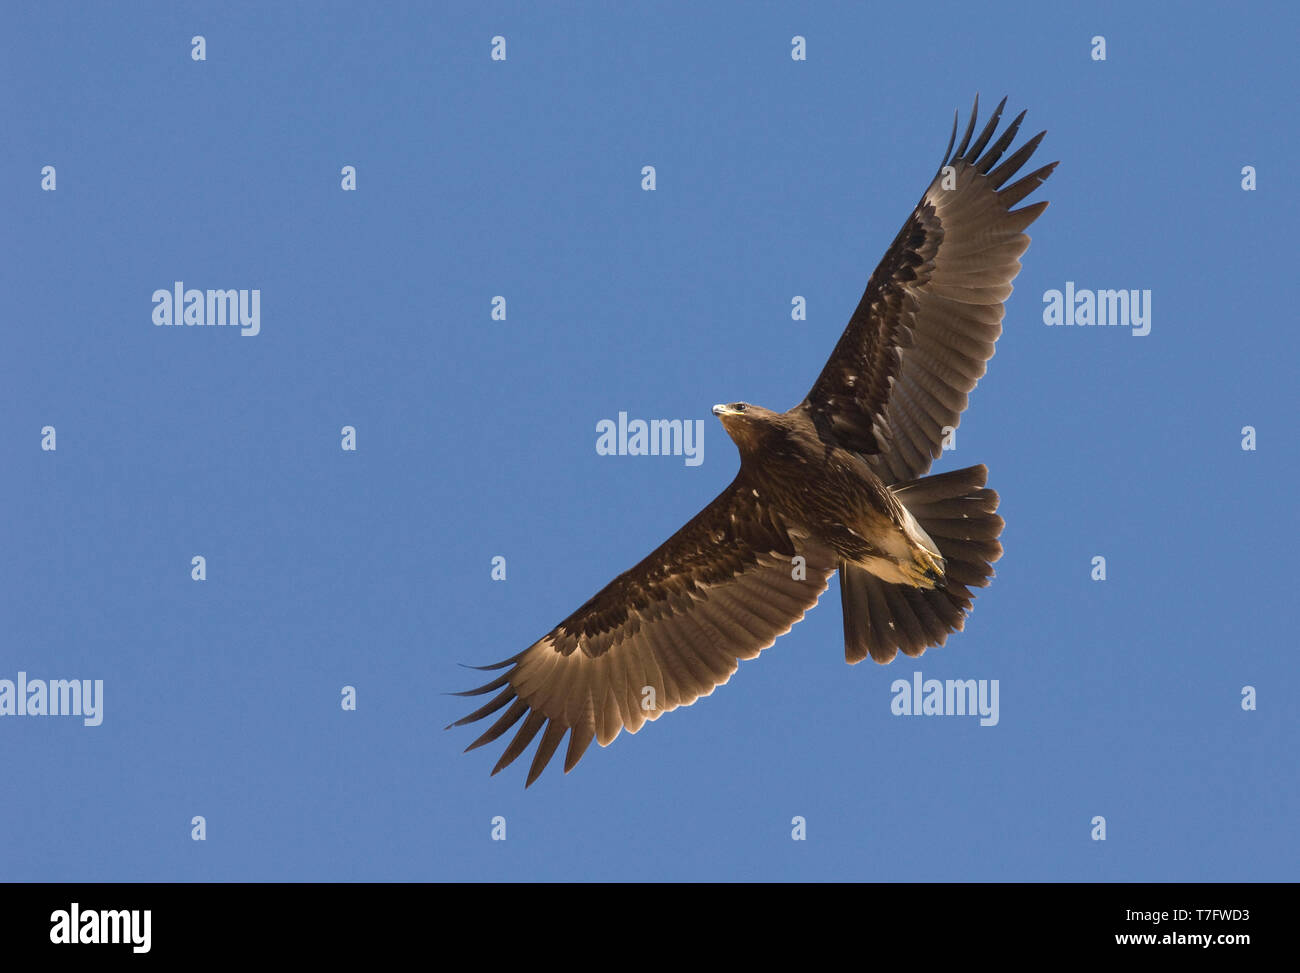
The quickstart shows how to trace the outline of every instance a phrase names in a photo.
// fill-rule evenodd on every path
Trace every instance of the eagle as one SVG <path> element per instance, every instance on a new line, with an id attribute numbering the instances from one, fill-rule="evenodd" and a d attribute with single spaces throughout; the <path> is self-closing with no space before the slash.
<path id="1" fill-rule="evenodd" d="M 568 733 L 564 770 L 571 771 L 595 739 L 603 745 L 709 693 L 799 622 L 839 573 L 846 662 L 891 662 L 899 651 L 914 658 L 963 628 L 974 588 L 987 585 L 1002 551 L 998 493 L 987 487 L 985 465 L 927 476 L 994 352 L 1008 296 L 1030 238 L 1023 232 L 1047 208 L 1046 200 L 1015 208 L 1052 173 L 1056 162 L 1016 178 L 1044 137 L 1041 131 L 1002 161 L 1025 119 L 1023 111 L 995 138 L 1006 98 L 975 137 L 978 95 L 959 145 L 957 116 L 939 169 L 880 261 L 828 361 L 804 400 L 782 414 L 740 401 L 712 408 L 739 451 L 740 469 L 732 483 L 675 534 L 522 652 L 483 670 L 506 670 L 486 684 L 457 696 L 496 695 L 447 729 L 498 716 L 466 751 L 496 741 L 522 721 L 491 773 L 510 765 L 541 733 L 524 785 L 536 781 Z"/>

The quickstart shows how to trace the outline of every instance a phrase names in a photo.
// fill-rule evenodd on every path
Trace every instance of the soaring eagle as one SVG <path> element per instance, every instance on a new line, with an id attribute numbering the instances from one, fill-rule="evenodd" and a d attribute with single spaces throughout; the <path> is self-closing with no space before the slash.
<path id="1" fill-rule="evenodd" d="M 731 484 L 673 536 L 523 652 L 485 669 L 507 671 L 462 697 L 496 693 L 489 703 L 451 725 L 460 727 L 505 710 L 467 750 L 495 741 L 523 720 L 491 773 L 508 766 L 542 733 L 526 780 L 531 786 L 569 733 L 564 769 L 571 771 L 595 738 L 605 747 L 624 729 L 634 734 L 648 721 L 708 694 L 802 618 L 839 571 L 846 661 L 890 662 L 899 651 L 916 657 L 963 627 L 974 587 L 986 586 L 1001 552 L 997 493 L 985 486 L 987 471 L 982 465 L 927 477 L 948 428 L 955 428 L 1001 332 L 1004 305 L 1030 239 L 1024 232 L 1048 205 L 1044 200 L 1015 209 L 1056 167 L 1050 163 L 1007 185 L 1030 158 L 1045 133 L 1039 133 L 998 165 L 1020 128 L 1023 112 L 993 141 L 1006 99 L 973 141 L 979 98 L 956 150 L 957 119 L 938 172 L 879 263 L 829 360 L 805 399 L 784 414 L 739 402 L 712 408 L 741 454 L 740 470 Z"/>

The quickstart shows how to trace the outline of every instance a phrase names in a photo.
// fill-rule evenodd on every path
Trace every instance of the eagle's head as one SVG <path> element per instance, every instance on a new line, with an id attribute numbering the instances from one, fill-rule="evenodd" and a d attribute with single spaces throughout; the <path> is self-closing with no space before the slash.
<path id="1" fill-rule="evenodd" d="M 729 404 L 720 404 L 713 406 L 712 413 L 719 418 L 724 428 L 740 450 L 743 455 L 757 449 L 780 423 L 779 415 L 761 407 L 742 402 L 736 402 Z"/>

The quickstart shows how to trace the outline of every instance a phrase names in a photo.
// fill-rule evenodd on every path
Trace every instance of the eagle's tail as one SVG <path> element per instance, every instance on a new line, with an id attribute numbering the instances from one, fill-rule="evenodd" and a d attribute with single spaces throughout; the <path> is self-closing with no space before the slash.
<path id="1" fill-rule="evenodd" d="M 843 561 L 839 567 L 844 625 L 846 662 L 856 663 L 870 655 L 878 664 L 892 661 L 899 650 L 909 656 L 919 656 L 928 647 L 942 645 L 950 632 L 961 630 L 973 598 L 968 586 L 986 587 L 993 574 L 992 564 L 1003 551 L 998 539 L 1005 522 L 997 514 L 998 493 L 986 487 L 987 467 L 980 465 L 894 485 L 891 489 L 935 543 L 945 561 L 945 584 L 932 590 L 885 582 L 863 568 Z"/>

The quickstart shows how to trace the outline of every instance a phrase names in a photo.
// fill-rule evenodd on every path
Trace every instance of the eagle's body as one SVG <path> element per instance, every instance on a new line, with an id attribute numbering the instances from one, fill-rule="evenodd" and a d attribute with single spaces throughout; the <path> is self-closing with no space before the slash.
<path id="1" fill-rule="evenodd" d="M 942 578 L 942 559 L 934 543 L 866 462 L 854 453 L 821 439 L 805 410 L 796 408 L 780 415 L 744 402 L 713 407 L 741 454 L 741 479 L 757 499 L 765 498 L 773 520 L 786 526 L 805 542 L 833 552 L 837 560 L 858 566 L 887 581 L 933 589 Z"/>
<path id="2" fill-rule="evenodd" d="M 915 657 L 962 628 L 973 597 L 968 586 L 986 586 L 1001 550 L 997 494 L 986 486 L 983 465 L 926 476 L 993 353 L 1011 286 L 1029 241 L 1023 230 L 1047 207 L 1044 201 L 1012 209 L 1048 177 L 1055 162 L 1007 184 L 1037 148 L 1042 132 L 998 164 L 1018 131 L 1023 112 L 993 141 L 1003 105 L 972 142 L 978 101 L 956 151 L 956 125 L 939 171 L 883 257 L 828 362 L 805 399 L 783 414 L 740 403 L 713 409 L 740 451 L 740 472 L 727 488 L 658 549 L 620 575 L 532 646 L 489 669 L 507 670 L 489 683 L 462 695 L 497 694 L 456 726 L 501 713 L 470 749 L 497 739 L 524 720 L 492 772 L 509 764 L 541 733 L 526 783 L 540 775 L 567 732 L 566 773 L 595 739 L 606 746 L 624 729 L 634 733 L 647 721 L 708 694 L 798 621 L 839 573 L 846 661 L 890 662 L 899 651 Z"/>

